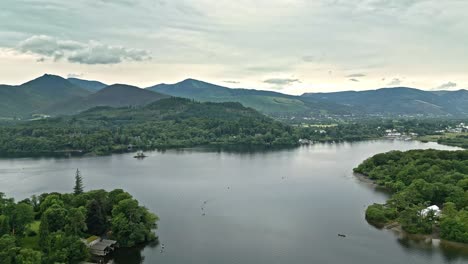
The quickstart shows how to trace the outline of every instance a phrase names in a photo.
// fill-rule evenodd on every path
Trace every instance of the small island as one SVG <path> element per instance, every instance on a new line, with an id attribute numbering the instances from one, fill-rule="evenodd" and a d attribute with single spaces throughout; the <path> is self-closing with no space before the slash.
<path id="1" fill-rule="evenodd" d="M 92 257 L 105 255 L 117 247 L 131 247 L 158 239 L 153 231 L 157 228 L 158 217 L 139 204 L 130 194 L 121 189 L 117 189 L 109 192 L 103 190 L 83 191 L 82 177 L 78 169 L 75 176 L 75 185 L 73 193 L 46 193 L 16 202 L 11 198 L 6 198 L 4 194 L 0 192 L 0 263 L 38 264 L 59 263 L 78 263 L 92 259 Z"/>
<path id="2" fill-rule="evenodd" d="M 456 242 L 468 243 L 468 151 L 443 151 L 431 149 L 427 150 L 411 150 L 406 152 L 396 151 L 375 155 L 359 165 L 354 171 L 367 177 L 374 181 L 378 185 L 393 193 L 391 197 L 385 204 L 373 204 L 368 207 L 365 214 L 368 222 L 378 227 L 391 226 L 400 226 L 406 232 L 412 234 L 421 234 Z"/>

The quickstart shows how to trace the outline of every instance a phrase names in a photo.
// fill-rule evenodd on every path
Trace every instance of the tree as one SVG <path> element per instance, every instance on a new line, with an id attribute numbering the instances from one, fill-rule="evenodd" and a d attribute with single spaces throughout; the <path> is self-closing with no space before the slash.
<path id="1" fill-rule="evenodd" d="M 11 217 L 11 228 L 13 232 L 14 235 L 23 236 L 27 225 L 34 221 L 34 215 L 33 208 L 30 204 L 20 203 L 15 206 L 15 208 Z"/>
<path id="2" fill-rule="evenodd" d="M 67 210 L 62 207 L 58 204 L 53 204 L 42 214 L 41 221 L 39 229 L 39 243 L 42 248 L 46 246 L 48 236 L 53 232 L 59 231 L 64 229 L 67 222 Z"/>
<path id="3" fill-rule="evenodd" d="M 94 199 L 88 204 L 87 209 L 87 213 L 86 222 L 89 234 L 99 235 L 103 234 L 106 231 L 107 227 L 107 220 L 104 213 L 103 209 L 101 205 L 97 200 Z"/>
<path id="4" fill-rule="evenodd" d="M 75 236 L 67 236 L 64 232 L 58 231 L 60 232 L 51 233 L 47 238 L 44 250 L 45 253 L 43 262 L 48 264 L 61 263 L 79 263 L 84 260 L 88 257 L 88 251 L 85 244 L 80 241 L 79 237 Z"/>
<path id="5" fill-rule="evenodd" d="M 20 249 L 16 247 L 15 237 L 10 235 L 3 235 L 0 239 L 0 263 L 5 264 L 13 264 L 15 263 L 15 259 L 16 253 Z"/>
<path id="6" fill-rule="evenodd" d="M 69 235 L 73 235 L 78 236 L 82 234 L 82 232 L 87 230 L 87 226 L 85 221 L 86 219 L 86 210 L 83 206 L 79 208 L 73 208 L 69 209 L 67 219 L 68 223 L 65 228 L 66 233 Z"/>
<path id="7" fill-rule="evenodd" d="M 20 250 L 18 255 L 16 257 L 16 263 L 21 264 L 41 264 L 42 262 L 42 253 L 39 251 L 33 250 L 28 248 L 24 248 Z"/>
<path id="8" fill-rule="evenodd" d="M 83 193 L 83 180 L 80 172 L 79 169 L 76 170 L 75 179 L 74 194 L 77 195 L 78 195 Z"/>
<path id="9" fill-rule="evenodd" d="M 10 233 L 10 227 L 9 223 L 10 221 L 8 217 L 4 215 L 0 215 L 0 236 L 2 236 Z"/>
<path id="10" fill-rule="evenodd" d="M 131 247 L 137 244 L 153 240 L 157 237 L 151 230 L 157 228 L 156 222 L 158 221 L 158 217 L 148 211 L 145 207 L 139 206 L 137 201 L 133 199 L 126 199 L 119 202 L 112 211 L 112 233 L 122 247 Z"/>

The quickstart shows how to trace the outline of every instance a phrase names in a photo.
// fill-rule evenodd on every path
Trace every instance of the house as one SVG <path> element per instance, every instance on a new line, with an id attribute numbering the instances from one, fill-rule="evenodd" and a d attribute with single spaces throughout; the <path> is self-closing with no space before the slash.
<path id="1" fill-rule="evenodd" d="M 428 214 L 432 211 L 433 212 L 435 216 L 440 216 L 441 212 L 440 208 L 436 205 L 432 205 L 420 211 L 421 215 L 421 216 L 425 217 L 429 215 Z"/>

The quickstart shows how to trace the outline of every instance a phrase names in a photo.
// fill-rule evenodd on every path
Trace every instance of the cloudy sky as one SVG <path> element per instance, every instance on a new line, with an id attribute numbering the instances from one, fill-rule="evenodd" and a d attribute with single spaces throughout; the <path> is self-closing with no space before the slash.
<path id="1" fill-rule="evenodd" d="M 360 90 L 396 86 L 407 86 L 425 89 L 457 89 L 468 88 L 468 0 L 208 0 L 77 0 L 73 1 L 53 0 L 0 0 L 0 83 L 17 84 L 46 73 L 100 80 L 109 83 L 127 83 L 145 87 L 163 82 L 172 83 L 190 77 L 226 86 L 274 90 L 292 94 L 314 91 Z"/>

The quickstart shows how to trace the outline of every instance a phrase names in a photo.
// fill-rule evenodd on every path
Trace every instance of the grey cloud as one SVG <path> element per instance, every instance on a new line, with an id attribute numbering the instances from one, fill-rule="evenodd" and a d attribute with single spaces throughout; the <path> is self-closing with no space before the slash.
<path id="1" fill-rule="evenodd" d="M 398 78 L 393 78 L 392 81 L 391 81 L 386 85 L 393 86 L 397 86 L 401 84 L 403 82 Z"/>
<path id="2" fill-rule="evenodd" d="M 43 57 L 39 58 L 35 61 L 38 62 L 44 62 L 45 60 L 45 58 Z"/>
<path id="3" fill-rule="evenodd" d="M 98 0 L 101 2 L 108 4 L 118 4 L 130 6 L 135 4 L 136 1 L 132 0 Z"/>
<path id="4" fill-rule="evenodd" d="M 289 67 L 275 66 L 254 66 L 246 68 L 248 71 L 261 72 L 278 72 L 283 71 L 289 69 Z"/>
<path id="5" fill-rule="evenodd" d="M 322 62 L 324 59 L 324 54 L 320 54 L 316 56 L 309 55 L 303 56 L 302 59 L 304 62 L 317 62 L 315 63 Z"/>
<path id="6" fill-rule="evenodd" d="M 239 82 L 237 81 L 226 80 L 222 82 L 226 83 L 235 84 L 239 84 Z"/>
<path id="7" fill-rule="evenodd" d="M 290 85 L 294 83 L 298 83 L 302 82 L 298 79 L 282 78 L 272 78 L 262 81 L 265 83 L 276 85 Z"/>
<path id="8" fill-rule="evenodd" d="M 67 78 L 80 78 L 84 75 L 81 73 L 77 74 L 75 73 L 71 73 L 67 75 Z"/>
<path id="9" fill-rule="evenodd" d="M 457 83 L 452 82 L 448 82 L 446 83 L 445 83 L 437 87 L 437 89 L 448 89 L 453 88 L 457 86 Z"/>
<path id="10" fill-rule="evenodd" d="M 359 82 L 359 80 L 354 78 L 352 78 L 348 80 L 351 80 L 349 81 L 355 82 Z"/>
<path id="11" fill-rule="evenodd" d="M 52 37 L 43 35 L 36 35 L 38 36 L 33 36 L 27 39 L 20 42 L 17 47 L 18 50 L 25 53 L 29 52 L 49 57 L 53 57 L 54 59 L 58 59 L 62 57 L 65 51 L 72 51 L 81 48 L 81 47 L 78 43 L 70 41 L 64 41 L 58 40 Z"/>
<path id="12" fill-rule="evenodd" d="M 17 50 L 24 53 L 31 53 L 53 58 L 54 60 L 58 60 L 64 58 L 70 62 L 84 64 L 115 64 L 124 61 L 141 61 L 150 59 L 149 53 L 147 51 L 138 49 L 130 49 L 119 46 L 112 46 L 93 41 L 89 41 L 88 43 L 84 43 L 71 40 L 62 40 L 49 36 L 40 35 L 34 36 L 20 42 L 17 46 Z"/>
<path id="13" fill-rule="evenodd" d="M 364 77 L 367 75 L 362 73 L 361 73 L 357 73 L 355 74 L 351 74 L 346 76 L 346 77 L 351 78 L 357 78 Z"/>
<path id="14" fill-rule="evenodd" d="M 314 56 L 303 56 L 302 59 L 303 61 L 308 62 L 314 62 L 316 60 Z"/>

